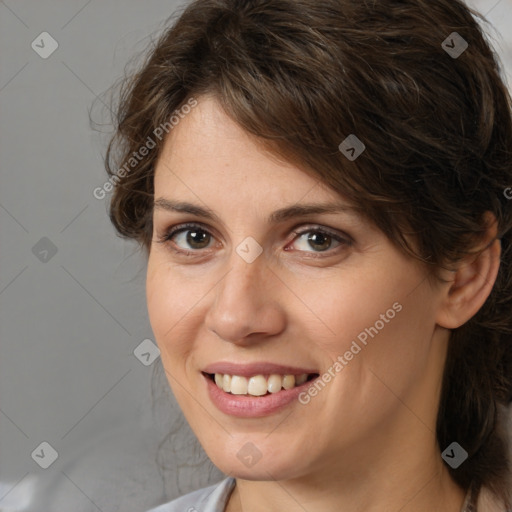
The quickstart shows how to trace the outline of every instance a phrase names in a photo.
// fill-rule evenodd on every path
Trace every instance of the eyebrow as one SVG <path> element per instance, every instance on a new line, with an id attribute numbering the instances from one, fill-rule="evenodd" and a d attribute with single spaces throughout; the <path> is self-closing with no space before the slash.
<path id="1" fill-rule="evenodd" d="M 297 204 L 282 208 L 275 211 L 268 217 L 268 224 L 276 224 L 294 218 L 298 218 L 316 214 L 328 214 L 348 212 L 354 214 L 357 209 L 351 206 L 339 203 L 313 203 L 309 204 Z M 187 213 L 208 219 L 217 223 L 221 223 L 220 219 L 211 209 L 202 207 L 188 202 L 170 200 L 162 197 L 154 200 L 154 209 L 158 209 L 173 212 L 178 212 Z"/>

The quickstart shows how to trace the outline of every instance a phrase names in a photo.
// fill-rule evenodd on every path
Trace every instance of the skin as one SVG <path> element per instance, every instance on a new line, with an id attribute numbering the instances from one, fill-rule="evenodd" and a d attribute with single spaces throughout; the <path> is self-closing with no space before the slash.
<path id="1" fill-rule="evenodd" d="M 436 442 L 435 425 L 449 330 L 465 322 L 480 308 L 492 288 L 499 263 L 499 242 L 493 244 L 478 258 L 464 262 L 455 271 L 444 274 L 448 284 L 433 284 L 420 264 L 398 250 L 387 237 L 355 211 L 311 215 L 268 225 L 267 216 L 283 206 L 308 203 L 348 202 L 309 173 L 270 155 L 222 111 L 215 99 L 207 96 L 170 132 L 155 170 L 155 199 L 186 201 L 213 210 L 220 220 L 208 220 L 193 214 L 154 208 L 154 230 L 147 271 L 147 302 L 149 315 L 168 381 L 187 419 L 209 457 L 220 470 L 238 479 L 228 504 L 227 511 L 394 511 L 460 511 L 465 494 L 450 478 Z M 238 418 L 221 413 L 209 399 L 201 369 L 219 360 L 246 363 L 265 361 L 327 371 L 364 329 L 372 326 L 397 301 L 403 308 L 306 406 L 296 402 L 264 418 Z M 211 237 L 186 239 L 193 229 L 163 243 L 157 241 L 172 227 L 187 222 L 198 224 Z M 253 263 L 247 263 L 235 250 L 247 236 L 253 237 L 264 251 Z M 238 450 L 249 441 L 262 453 L 261 459 L 249 469 L 237 457 Z M 352 240 L 350 245 L 328 237 L 315 244 L 306 238 L 322 229 Z M 173 249 L 188 250 L 191 255 L 177 253 Z"/>

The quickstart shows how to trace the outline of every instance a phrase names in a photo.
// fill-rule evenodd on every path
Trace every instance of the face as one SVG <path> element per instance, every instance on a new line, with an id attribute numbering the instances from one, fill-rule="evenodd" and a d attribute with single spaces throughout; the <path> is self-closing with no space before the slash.
<path id="1" fill-rule="evenodd" d="M 147 305 L 150 319 L 168 381 L 190 425 L 213 462 L 226 474 L 253 480 L 283 479 L 333 475 L 378 461 L 385 450 L 394 450 L 405 438 L 432 443 L 446 337 L 434 322 L 441 297 L 417 262 L 404 255 L 339 194 L 323 185 L 313 174 L 270 156 L 256 141 L 225 115 L 213 98 L 203 97 L 170 133 L 155 170 L 154 230 L 147 271 Z"/>

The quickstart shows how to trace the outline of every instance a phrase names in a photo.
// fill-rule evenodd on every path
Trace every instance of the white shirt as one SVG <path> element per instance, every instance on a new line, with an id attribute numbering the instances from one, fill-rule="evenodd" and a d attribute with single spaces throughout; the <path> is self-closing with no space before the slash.
<path id="1" fill-rule="evenodd" d="M 235 486 L 236 481 L 233 477 L 228 477 L 217 484 L 197 490 L 176 499 L 172 501 L 147 511 L 148 512 L 224 512 L 230 495 Z"/>
<path id="2" fill-rule="evenodd" d="M 147 511 L 148 512 L 224 512 L 231 493 L 235 486 L 236 481 L 233 477 L 228 477 L 217 484 L 197 490 L 176 499 L 172 501 Z M 498 503 L 487 489 L 483 489 L 479 496 L 477 507 L 477 512 L 512 512 L 506 510 L 504 506 Z"/>

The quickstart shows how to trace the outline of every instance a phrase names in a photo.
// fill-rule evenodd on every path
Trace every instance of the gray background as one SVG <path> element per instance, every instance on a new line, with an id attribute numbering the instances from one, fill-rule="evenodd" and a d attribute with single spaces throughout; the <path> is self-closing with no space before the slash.
<path id="1" fill-rule="evenodd" d="M 96 200 L 91 192 L 107 180 L 101 159 L 108 136 L 108 126 L 101 133 L 90 129 L 88 109 L 106 99 L 101 95 L 121 76 L 127 60 L 142 49 L 181 3 L 173 1 L 0 0 L 0 110 L 1 187 L 0 192 L 0 326 L 1 346 L 0 369 L 0 511 L 75 512 L 140 512 L 183 493 L 219 480 L 224 476 L 207 463 L 171 397 L 158 359 L 146 366 L 148 355 L 138 359 L 133 352 L 143 340 L 153 339 L 145 304 L 145 261 L 135 245 L 116 237 L 106 214 L 106 200 Z M 512 84 L 512 0 L 474 0 L 469 3 L 482 11 L 499 31 L 491 34 L 506 65 L 508 80 Z M 159 472 L 156 461 L 158 444 L 174 425 L 178 429 L 163 450 L 166 469 Z M 30 45 L 35 40 L 43 53 L 51 48 L 46 35 L 42 45 L 38 36 L 46 31 L 59 43 L 56 52 L 43 59 Z M 41 442 L 49 443 L 59 456 L 46 470 L 39 465 L 51 462 L 52 451 Z M 151 376 L 154 371 L 156 395 L 152 397 Z"/>

